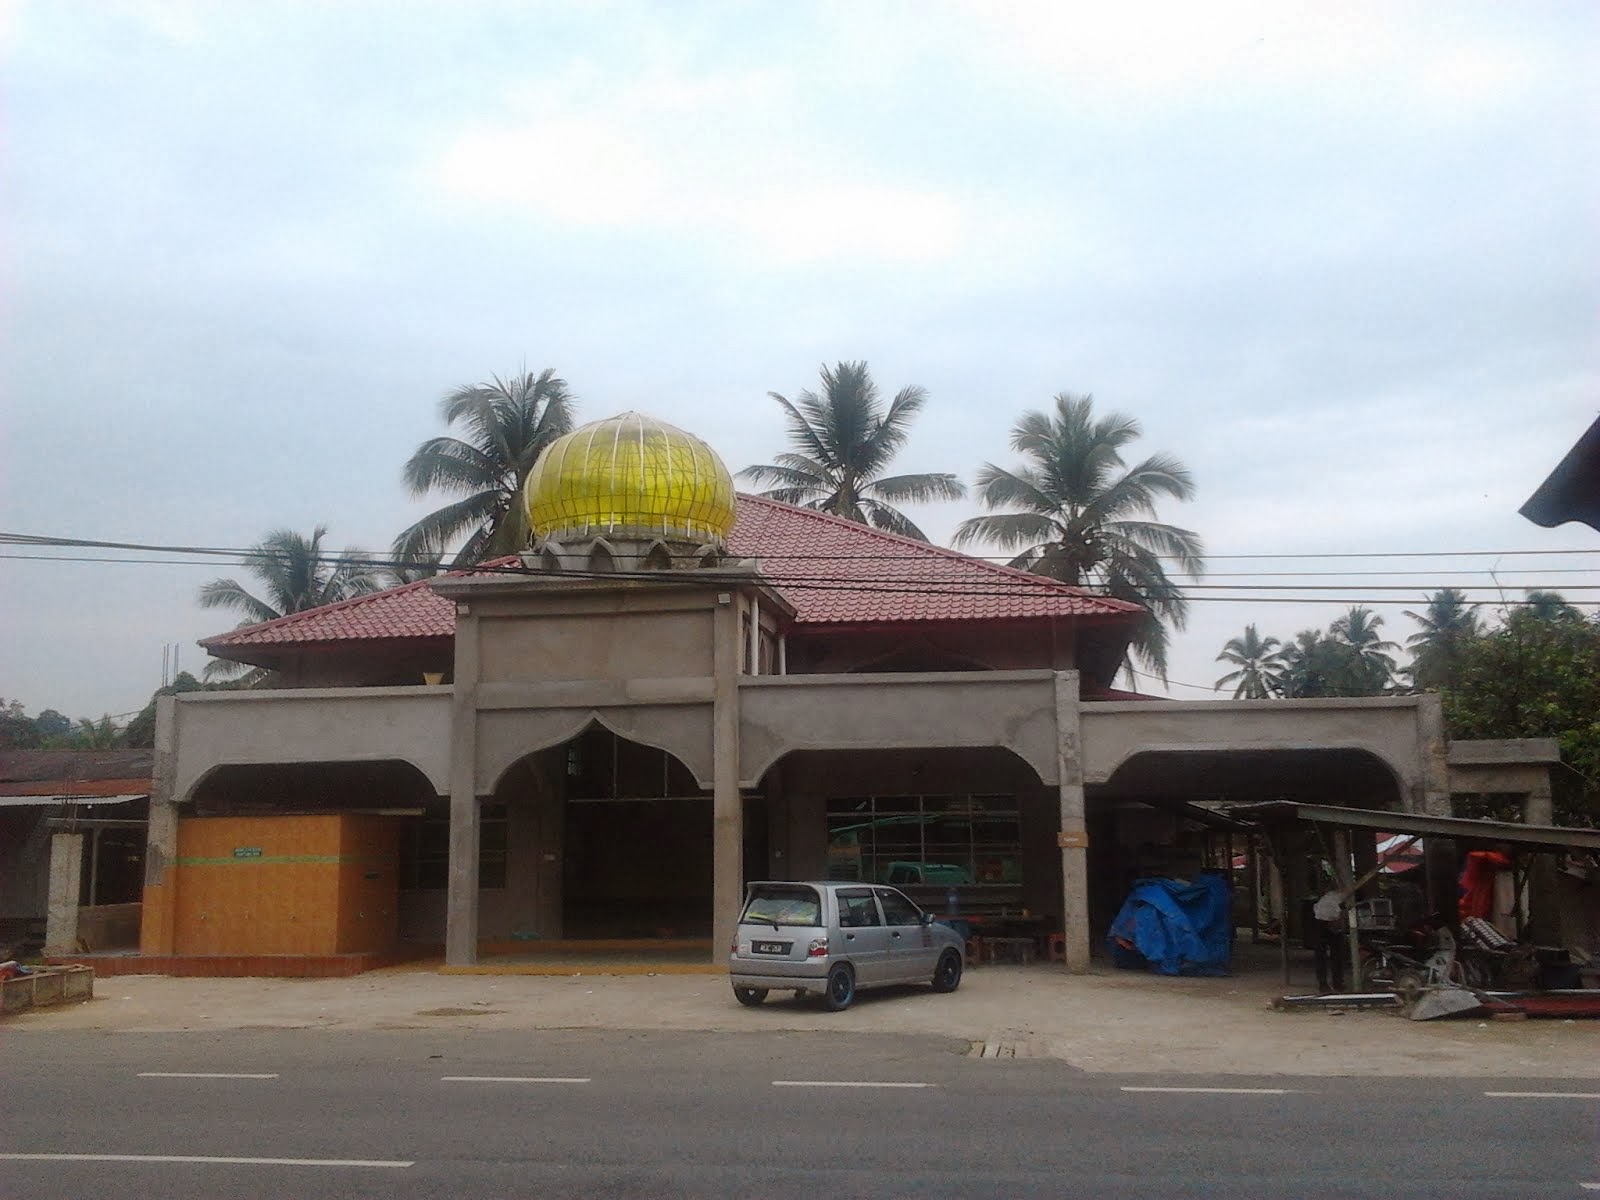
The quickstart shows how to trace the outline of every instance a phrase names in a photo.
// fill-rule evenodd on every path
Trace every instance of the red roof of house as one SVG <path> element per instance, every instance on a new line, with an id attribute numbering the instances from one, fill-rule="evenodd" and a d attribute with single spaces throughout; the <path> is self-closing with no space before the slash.
<path id="1" fill-rule="evenodd" d="M 1011 621 L 1058 617 L 1124 619 L 1142 610 L 1136 605 L 821 513 L 758 497 L 741 495 L 729 544 L 734 555 L 758 560 L 759 572 L 796 608 L 797 622 L 807 625 L 858 625 L 902 622 Z M 454 605 L 422 581 L 234 630 L 202 641 L 200 645 L 218 651 L 233 647 L 380 640 L 454 637 Z M 514 566 L 518 560 L 508 556 L 485 566 Z"/>

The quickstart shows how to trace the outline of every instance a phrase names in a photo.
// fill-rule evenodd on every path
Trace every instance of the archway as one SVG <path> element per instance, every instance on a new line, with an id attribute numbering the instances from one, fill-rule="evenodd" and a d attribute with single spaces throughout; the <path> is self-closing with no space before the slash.
<path id="1" fill-rule="evenodd" d="M 702 939 L 710 936 L 713 924 L 712 799 L 680 760 L 667 751 L 624 738 L 596 722 L 565 743 L 525 757 L 506 771 L 485 803 L 480 843 L 500 845 L 506 867 L 500 888 L 480 884 L 479 937 L 486 942 L 547 940 Z"/>

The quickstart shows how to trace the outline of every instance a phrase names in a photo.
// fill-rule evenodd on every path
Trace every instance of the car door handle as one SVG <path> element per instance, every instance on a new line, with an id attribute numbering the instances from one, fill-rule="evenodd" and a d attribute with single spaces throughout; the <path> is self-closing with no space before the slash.
<path id="1" fill-rule="evenodd" d="M 848 932 L 845 936 L 845 940 L 850 941 L 856 940 L 855 939 L 854 935 Z"/>
<path id="2" fill-rule="evenodd" d="M 899 931 L 893 931 L 891 935 L 894 939 L 898 939 L 902 936 Z"/>

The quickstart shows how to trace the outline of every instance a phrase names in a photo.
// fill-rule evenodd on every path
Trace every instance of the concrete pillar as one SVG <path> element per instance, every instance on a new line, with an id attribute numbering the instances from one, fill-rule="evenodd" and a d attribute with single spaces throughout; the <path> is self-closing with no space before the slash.
<path id="1" fill-rule="evenodd" d="M 178 696 L 168 695 L 156 697 L 156 724 L 153 753 L 152 784 L 147 824 L 146 869 L 141 908 L 140 953 L 146 956 L 164 956 L 176 953 L 176 911 L 179 880 L 177 866 L 178 842 L 178 819 L 173 784 L 177 763 L 178 735 Z"/>
<path id="2" fill-rule="evenodd" d="M 723 962 L 732 940 L 743 895 L 743 817 L 739 781 L 739 707 L 738 682 L 741 648 L 741 625 L 736 593 L 719 593 L 717 606 L 712 610 L 713 628 L 713 922 L 712 962 Z"/>
<path id="3" fill-rule="evenodd" d="M 1557 945 L 1561 943 L 1560 926 L 1559 883 L 1555 856 L 1537 851 L 1529 860 L 1524 934 L 1536 944 Z M 1554 825 L 1553 801 L 1547 768 L 1543 768 L 1533 790 L 1525 794 L 1523 802 L 1523 822 L 1529 825 Z"/>
<path id="4" fill-rule="evenodd" d="M 77 951 L 78 919 L 80 901 L 83 846 L 83 835 L 76 833 L 56 833 L 52 835 L 48 884 L 46 936 L 44 950 L 46 954 L 71 954 Z"/>
<path id="5" fill-rule="evenodd" d="M 446 963 L 455 967 L 476 963 L 478 931 L 479 802 L 476 789 L 476 693 L 480 670 L 478 618 L 470 614 L 466 602 L 457 602 L 450 780 L 450 825 L 446 928 Z"/>
<path id="6" fill-rule="evenodd" d="M 1446 736 L 1441 699 L 1435 692 L 1417 696 L 1417 745 L 1421 774 L 1416 794 L 1408 799 L 1411 811 L 1433 816 L 1453 816 L 1447 757 L 1448 741 Z M 1430 910 L 1448 913 L 1454 920 L 1457 900 L 1457 878 L 1459 867 L 1456 843 L 1451 839 L 1431 837 L 1424 840 L 1424 863 Z"/>
<path id="7" fill-rule="evenodd" d="M 1088 849 L 1082 764 L 1080 748 L 1079 678 L 1076 671 L 1059 671 L 1054 676 L 1057 740 L 1056 745 L 1060 816 L 1058 844 L 1062 858 L 1063 904 L 1066 967 L 1072 973 L 1085 973 L 1089 969 L 1091 949 L 1089 916 Z"/>

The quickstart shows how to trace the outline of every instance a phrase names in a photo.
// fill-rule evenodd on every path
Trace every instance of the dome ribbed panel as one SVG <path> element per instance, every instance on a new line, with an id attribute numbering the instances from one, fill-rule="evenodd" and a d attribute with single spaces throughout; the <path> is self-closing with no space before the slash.
<path id="1" fill-rule="evenodd" d="M 731 476 L 716 454 L 701 440 L 672 426 L 632 412 L 581 427 L 552 443 L 527 478 L 526 499 L 530 524 L 537 536 L 560 539 L 607 534 L 678 537 L 722 543 L 734 525 L 734 494 Z"/>

